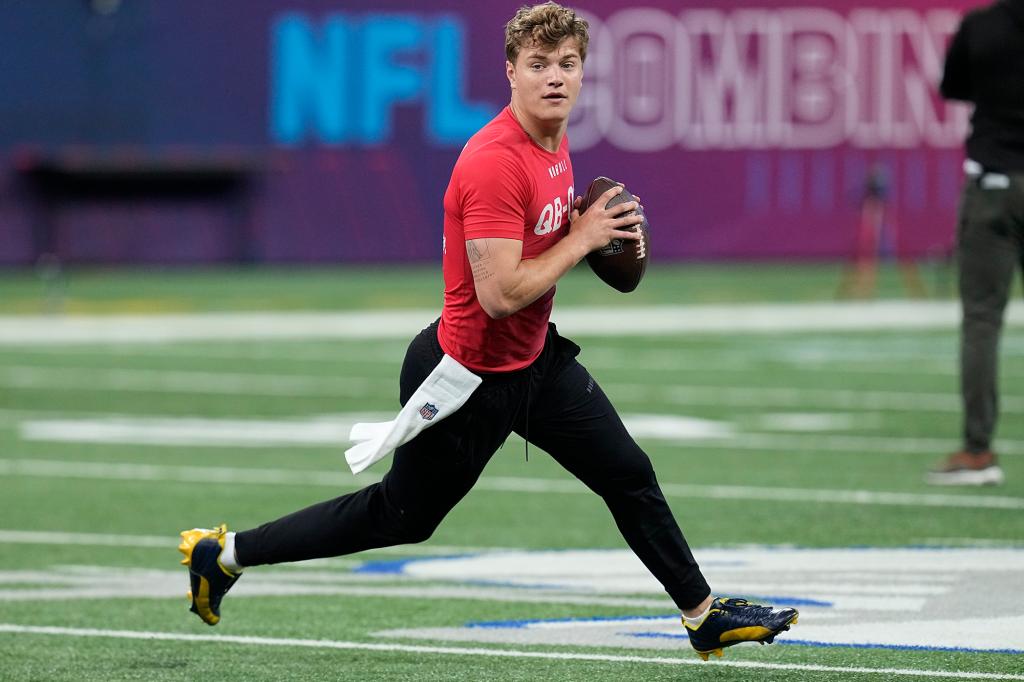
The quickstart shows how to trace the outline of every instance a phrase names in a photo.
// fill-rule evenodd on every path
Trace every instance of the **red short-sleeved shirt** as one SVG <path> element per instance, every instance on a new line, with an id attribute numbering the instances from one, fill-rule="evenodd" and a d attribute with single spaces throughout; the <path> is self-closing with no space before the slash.
<path id="1" fill-rule="evenodd" d="M 444 305 L 437 336 L 444 351 L 469 369 L 487 372 L 513 371 L 529 365 L 542 351 L 555 292 L 554 287 L 528 306 L 503 319 L 491 319 L 479 304 L 465 246 L 466 240 L 491 237 L 522 240 L 522 259 L 533 259 L 566 236 L 574 195 L 573 177 L 566 137 L 556 154 L 547 151 L 532 141 L 507 107 L 468 141 L 454 168 L 445 196 L 443 275 L 445 283 Z"/>

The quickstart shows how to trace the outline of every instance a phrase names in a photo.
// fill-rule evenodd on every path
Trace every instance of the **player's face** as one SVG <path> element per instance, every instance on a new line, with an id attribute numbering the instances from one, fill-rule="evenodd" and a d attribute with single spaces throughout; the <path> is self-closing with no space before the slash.
<path id="1" fill-rule="evenodd" d="M 553 49 L 545 49 L 541 47 L 528 45 L 522 47 L 515 63 L 506 62 L 507 73 L 512 89 L 512 97 L 517 109 L 537 120 L 551 122 L 567 120 L 580 92 L 583 74 L 582 63 L 576 38 L 566 38 Z"/>

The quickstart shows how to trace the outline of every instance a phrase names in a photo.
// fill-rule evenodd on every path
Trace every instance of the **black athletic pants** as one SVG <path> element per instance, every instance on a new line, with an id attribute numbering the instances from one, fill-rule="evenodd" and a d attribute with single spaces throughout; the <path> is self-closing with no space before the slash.
<path id="1" fill-rule="evenodd" d="M 395 452 L 391 469 L 380 482 L 330 501 L 325 501 L 235 536 L 235 547 L 240 564 L 250 566 L 345 555 L 369 549 L 425 541 L 448 513 L 473 486 L 493 454 L 513 430 L 551 455 L 557 462 L 603 498 L 627 543 L 682 610 L 697 606 L 710 591 L 658 485 L 650 460 L 631 438 L 605 394 L 576 358 L 580 347 L 559 335 L 551 324 L 542 353 L 530 367 L 514 372 L 482 375 L 483 381 L 460 411 L 424 431 Z M 409 346 L 401 372 L 400 397 L 403 405 L 442 358 L 436 322 L 422 331 Z"/>
<path id="2" fill-rule="evenodd" d="M 1024 261 L 1024 174 L 1010 175 L 1009 187 L 981 187 L 978 179 L 969 179 L 963 192 L 958 233 L 959 288 L 963 312 L 961 328 L 961 391 L 964 410 L 964 448 L 973 452 L 989 451 L 998 418 L 998 346 L 1014 274 Z"/>

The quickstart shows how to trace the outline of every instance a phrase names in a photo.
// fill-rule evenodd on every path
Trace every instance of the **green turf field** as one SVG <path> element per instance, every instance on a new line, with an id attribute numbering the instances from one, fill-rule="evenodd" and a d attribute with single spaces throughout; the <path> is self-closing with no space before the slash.
<path id="1" fill-rule="evenodd" d="M 959 443 L 955 326 L 901 329 L 633 333 L 610 316 L 607 329 L 578 337 L 584 362 L 601 383 L 654 463 L 667 497 L 710 580 L 735 594 L 788 600 L 802 610 L 800 623 L 771 646 L 741 645 L 703 664 L 680 635 L 672 605 L 633 564 L 603 505 L 543 455 L 514 437 L 496 454 L 479 484 L 426 544 L 296 565 L 250 569 L 224 603 L 222 623 L 211 629 L 186 611 L 187 578 L 176 549 L 178 530 L 225 521 L 238 530 L 372 482 L 386 470 L 386 461 L 355 478 L 344 467 L 344 433 L 359 413 L 388 417 L 397 407 L 397 374 L 406 339 L 392 333 L 382 338 L 194 338 L 186 342 L 17 341 L 15 316 L 56 310 L 105 316 L 128 312 L 209 313 L 210 328 L 223 324 L 219 312 L 409 309 L 410 325 L 425 324 L 439 297 L 434 270 L 73 272 L 48 285 L 33 273 L 0 273 L 0 408 L 0 677 L 4 680 L 771 680 L 1024 679 L 1024 335 L 1019 325 L 1008 328 L 1002 348 L 1002 416 L 997 443 L 1008 482 L 997 489 L 935 489 L 921 480 L 927 467 Z M 827 302 L 834 298 L 839 268 L 804 266 L 655 268 L 634 298 L 608 293 L 583 270 L 566 279 L 557 305 L 611 312 L 635 305 L 708 304 Z M 950 301 L 947 272 L 923 271 L 938 300 Z M 884 271 L 879 296 L 892 301 L 903 295 L 898 275 Z M 293 324 L 286 315 L 270 316 L 270 324 Z"/>
<path id="2" fill-rule="evenodd" d="M 91 313 L 280 310 L 320 310 L 436 307 L 440 303 L 441 273 L 437 266 L 422 266 L 401 268 L 364 266 L 341 269 L 306 268 L 196 269 L 179 268 L 110 270 L 81 268 L 67 271 L 0 270 L 0 313 L 27 314 L 47 312 Z M 709 265 L 663 265 L 653 264 L 641 287 L 627 297 L 597 284 L 594 276 L 582 264 L 558 284 L 560 305 L 635 305 L 665 303 L 717 303 L 771 301 L 834 301 L 847 268 L 831 263 L 796 263 Z M 946 261 L 919 263 L 915 271 L 930 298 L 948 298 L 954 294 L 954 273 Z M 879 271 L 875 289 L 879 298 L 895 298 L 909 295 L 899 269 L 883 266 Z"/>

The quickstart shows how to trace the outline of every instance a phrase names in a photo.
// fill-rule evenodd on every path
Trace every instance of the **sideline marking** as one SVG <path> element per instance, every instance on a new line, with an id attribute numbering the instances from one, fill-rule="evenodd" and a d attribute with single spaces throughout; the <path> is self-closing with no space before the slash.
<path id="1" fill-rule="evenodd" d="M 968 537 L 928 537 L 924 538 L 911 538 L 910 543 L 916 545 L 939 547 L 965 547 L 988 548 L 1019 548 L 1024 549 L 1024 540 L 1001 539 Z"/>
<path id="2" fill-rule="evenodd" d="M 138 417 L 112 416 L 107 418 L 29 419 L 20 424 L 21 439 L 54 442 L 140 444 L 160 446 L 250 447 L 257 448 L 288 446 L 338 447 L 349 440 L 349 433 L 354 423 L 365 421 L 380 421 L 392 418 L 394 413 L 343 413 L 312 418 L 272 419 L 244 419 L 185 417 Z M 726 422 L 667 414 L 623 414 L 622 418 L 633 438 L 676 441 L 683 440 L 731 438 L 735 430 Z"/>
<path id="3" fill-rule="evenodd" d="M 893 352 L 888 341 L 863 358 L 849 358 L 841 352 L 804 354 L 785 351 L 759 341 L 752 341 L 747 348 L 714 352 L 686 350 L 633 349 L 627 359 L 620 348 L 591 341 L 581 357 L 587 366 L 601 371 L 618 370 L 691 373 L 720 372 L 749 372 L 761 365 L 784 365 L 799 371 L 847 374 L 922 375 L 959 376 L 959 369 L 955 353 L 923 357 Z M 351 342 L 335 341 L 329 346 L 318 345 L 317 341 L 283 340 L 243 345 L 227 342 L 165 343 L 64 346 L 6 346 L 0 343 L 0 354 L 54 357 L 108 357 L 112 354 L 148 358 L 179 358 L 183 360 L 271 360 L 278 364 L 301 363 L 321 363 L 343 367 L 354 365 L 381 364 L 393 366 L 402 362 L 407 346 L 380 342 L 371 346 L 364 344 L 356 351 L 342 344 Z M 1000 374 L 1007 378 L 1024 377 L 1009 367 L 1001 367 Z M 1019 357 L 1023 354 L 1004 347 L 1000 354 L 1007 358 Z M 756 347 L 760 353 L 749 352 Z"/>
<path id="4" fill-rule="evenodd" d="M 380 481 L 381 476 L 364 473 L 357 476 L 339 471 L 183 466 L 28 459 L 0 459 L 0 475 L 117 480 L 194 482 L 198 480 L 215 483 L 274 485 L 305 485 L 343 488 Z M 749 499 L 773 501 L 926 507 L 943 507 L 1024 510 L 1024 498 L 967 494 L 940 494 L 900 493 L 863 490 L 818 489 L 662 483 L 661 488 L 665 495 L 701 499 Z M 576 479 L 565 479 L 495 476 L 482 476 L 473 487 L 478 490 L 555 494 L 594 494 Z"/>
<path id="5" fill-rule="evenodd" d="M 371 345 L 362 344 L 355 353 L 350 346 L 338 346 L 336 340 L 331 347 L 319 345 L 314 341 L 285 339 L 277 342 L 269 341 L 270 345 L 237 344 L 230 342 L 211 341 L 211 345 L 204 345 L 200 342 L 190 344 L 168 343 L 121 344 L 57 345 L 23 347 L 0 344 L 0 354 L 17 355 L 42 355 L 48 357 L 71 356 L 92 356 L 107 357 L 111 355 L 157 358 L 255 360 L 272 360 L 279 363 L 300 362 L 304 363 L 319 362 L 343 366 L 352 364 L 385 363 L 391 365 L 402 362 L 407 345 L 380 343 Z"/>
<path id="6" fill-rule="evenodd" d="M 169 370 L 63 367 L 10 366 L 0 368 L 0 384 L 9 388 L 99 391 L 130 391 L 150 393 L 171 393 L 228 395 L 247 394 L 296 397 L 309 396 L 344 397 L 364 397 L 381 388 L 381 382 L 365 378 L 324 378 L 308 375 L 290 375 L 246 373 L 228 373 Z"/>
<path id="7" fill-rule="evenodd" d="M 133 391 L 147 393 L 180 393 L 184 394 L 339 397 L 393 396 L 393 387 L 389 382 L 361 377 L 326 377 L 301 374 L 220 373 L 214 372 L 142 369 L 111 369 L 20 365 L 0 367 L 0 385 L 10 388 L 35 390 L 44 389 L 95 391 Z M 865 390 L 860 391 L 826 388 L 750 387 L 678 384 L 641 384 L 610 381 L 600 383 L 616 402 L 656 400 L 675 405 L 772 407 L 772 409 L 813 407 L 845 410 L 935 412 L 957 413 L 962 409 L 955 391 L 939 393 Z M 1000 397 L 1000 409 L 1005 414 L 1024 414 L 1024 396 L 1005 394 Z"/>
<path id="8" fill-rule="evenodd" d="M 118 414 L 85 417 L 51 418 L 28 412 L 18 425 L 21 439 L 53 442 L 141 444 L 156 446 L 200 445 L 209 447 L 256 448 L 279 447 L 337 447 L 347 442 L 350 428 L 354 422 L 384 420 L 393 416 L 393 412 L 361 412 L 272 420 L 225 418 L 137 416 Z M 629 433 L 635 438 L 670 442 L 680 447 L 823 452 L 848 452 L 886 454 L 933 454 L 950 450 L 950 439 L 889 436 L 746 432 L 739 431 L 729 422 L 666 414 L 622 413 L 621 417 Z M 1011 456 L 1024 454 L 1024 440 L 999 439 L 1000 455 Z M 792 416 L 805 422 L 814 421 L 821 425 L 820 415 Z M 16 419 L 0 410 L 0 420 Z"/>
<path id="9" fill-rule="evenodd" d="M 903 352 L 889 340 L 870 351 L 853 354 L 826 345 L 812 351 L 777 348 L 770 342 L 750 341 L 750 346 L 712 352 L 688 350 L 635 349 L 624 359 L 621 348 L 590 341 L 581 357 L 586 366 L 603 372 L 615 369 L 655 373 L 676 372 L 682 374 L 714 372 L 747 374 L 761 366 L 784 365 L 801 372 L 837 374 L 861 374 L 895 376 L 918 375 L 959 376 L 957 357 L 954 352 L 923 355 L 919 347 L 910 353 Z M 220 342 L 117 344 L 46 346 L 17 346 L 0 344 L 0 355 L 107 357 L 111 355 L 144 357 L 177 358 L 184 360 L 230 359 L 235 360 L 273 360 L 276 364 L 303 363 L 321 363 L 341 367 L 381 364 L 392 366 L 402 363 L 406 345 L 380 342 L 371 346 L 364 344 L 356 351 L 340 344 L 352 342 L 334 340 L 323 346 L 318 341 L 300 340 L 265 341 L 260 345 Z M 1015 371 L 1009 360 L 1024 356 L 1024 350 L 1005 343 L 1000 352 L 1007 362 L 1001 362 L 1000 377 L 1007 379 L 1024 378 L 1024 372 Z"/>
<path id="10" fill-rule="evenodd" d="M 151 342 L 190 340 L 326 339 L 410 338 L 438 315 L 437 309 L 383 311 L 240 313 L 207 313 L 203 314 L 82 316 L 0 315 L 0 344 L 57 344 Z M 790 331 L 816 331 L 937 329 L 954 330 L 961 320 L 957 301 L 889 301 L 860 302 L 637 306 L 618 310 L 612 322 L 605 307 L 568 307 L 556 309 L 552 319 L 569 335 L 627 336 L 690 333 L 770 333 Z M 1004 325 L 1017 326 L 1024 322 L 1024 303 L 1015 300 L 1008 307 Z"/>
<path id="11" fill-rule="evenodd" d="M 991 680 L 1024 680 L 1024 675 L 957 671 L 828 666 L 808 664 L 791 664 L 745 661 L 716 660 L 712 663 L 692 659 L 564 652 L 527 651 L 510 649 L 426 646 L 330 640 L 296 639 L 219 635 L 197 635 L 184 633 L 35 626 L 0 623 L 0 633 L 172 641 L 195 642 L 265 646 L 299 647 L 321 649 L 352 650 L 509 658 L 527 658 L 553 660 L 573 660 L 664 665 L 704 665 L 763 670 L 797 670 L 801 671 L 913 676 L 918 677 Z"/>
<path id="12" fill-rule="evenodd" d="M 959 412 L 962 408 L 959 396 L 954 391 L 939 393 L 925 392 L 863 390 L 849 390 L 829 388 L 796 388 L 788 387 L 691 385 L 675 384 L 645 384 L 613 382 L 600 382 L 616 401 L 631 400 L 657 400 L 679 405 L 721 405 L 781 408 L 808 407 L 879 412 L 889 411 L 934 412 Z M 1024 396 L 1008 395 L 999 403 L 1002 412 L 1019 413 L 1024 412 Z"/>

